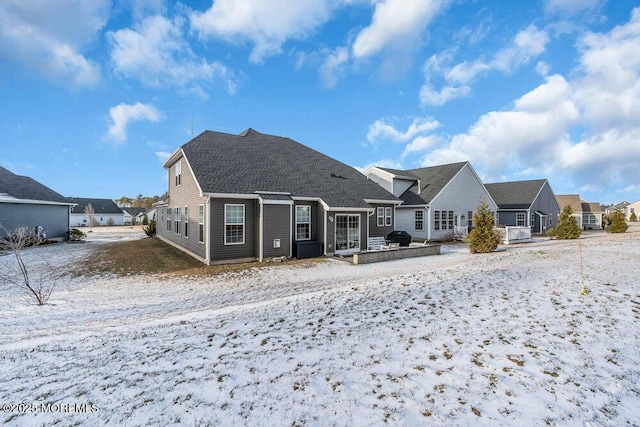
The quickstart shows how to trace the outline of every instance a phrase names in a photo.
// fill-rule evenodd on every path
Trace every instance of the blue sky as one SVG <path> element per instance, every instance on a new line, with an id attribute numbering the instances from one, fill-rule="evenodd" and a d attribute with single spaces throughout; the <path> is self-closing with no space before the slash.
<path id="1" fill-rule="evenodd" d="M 174 150 L 205 129 L 238 134 L 249 126 L 263 133 L 284 135 L 362 170 L 371 165 L 410 168 L 469 160 L 485 182 L 547 178 L 556 194 L 579 193 L 584 199 L 603 203 L 640 200 L 640 6 L 637 1 L 615 0 L 468 1 L 454 0 L 209 0 L 174 2 L 153 0 L 3 0 L 0 9 L 0 165 L 18 174 L 30 176 L 66 196 L 114 198 L 165 193 L 167 179 L 162 163 Z"/>

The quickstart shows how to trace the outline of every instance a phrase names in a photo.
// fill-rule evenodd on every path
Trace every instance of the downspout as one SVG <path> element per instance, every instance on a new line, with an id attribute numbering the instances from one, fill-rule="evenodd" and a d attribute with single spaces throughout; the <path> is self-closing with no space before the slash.
<path id="1" fill-rule="evenodd" d="M 327 236 L 328 222 L 328 218 L 327 209 L 326 211 L 323 207 L 324 225 L 324 256 L 328 255 L 327 254 Z"/>
<path id="2" fill-rule="evenodd" d="M 206 226 L 205 231 L 205 263 L 210 266 L 211 258 L 211 254 L 210 252 L 211 248 L 210 239 L 211 217 L 211 198 L 209 195 L 206 202 L 205 223 Z"/>
<path id="3" fill-rule="evenodd" d="M 427 234 L 427 240 L 430 241 L 431 241 L 431 228 L 432 230 L 431 223 L 431 217 L 429 205 L 425 205 L 425 209 L 427 214 L 428 223 Z"/>
<path id="4" fill-rule="evenodd" d="M 263 233 L 263 200 L 261 196 L 258 199 L 259 204 L 258 208 L 259 224 L 259 229 L 258 236 L 259 240 L 258 255 L 258 261 L 261 262 L 263 261 L 264 244 Z"/>
<path id="5" fill-rule="evenodd" d="M 294 218 L 293 220 L 294 210 L 294 205 L 293 202 L 290 206 L 290 220 L 289 235 L 290 233 L 289 239 L 289 243 L 290 249 L 289 254 L 289 258 L 292 258 L 293 254 L 293 249 L 294 241 L 293 237 L 294 229 L 293 231 L 294 223 L 293 225 Z"/>

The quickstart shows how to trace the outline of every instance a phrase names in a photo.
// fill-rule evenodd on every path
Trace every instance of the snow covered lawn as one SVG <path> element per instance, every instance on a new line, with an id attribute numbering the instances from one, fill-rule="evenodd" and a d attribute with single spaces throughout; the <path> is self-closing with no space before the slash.
<path id="1" fill-rule="evenodd" d="M 11 404 L 0 420 L 10 425 L 342 425 L 346 426 L 395 425 L 640 425 L 640 232 L 634 229 L 624 235 L 586 234 L 582 239 L 586 296 L 581 295 L 580 257 L 576 241 L 539 241 L 531 244 L 501 248 L 497 253 L 471 256 L 464 245 L 444 245 L 443 255 L 356 266 L 335 259 L 309 266 L 274 265 L 212 277 L 146 276 L 66 278 L 45 307 L 28 305 L 5 285 L 0 285 L 0 404 Z M 61 267 L 83 261 L 105 238 L 82 244 L 63 244 L 26 250 L 25 258 L 32 263 L 43 257 Z M 0 256 L 0 272 L 14 267 L 11 256 Z"/>

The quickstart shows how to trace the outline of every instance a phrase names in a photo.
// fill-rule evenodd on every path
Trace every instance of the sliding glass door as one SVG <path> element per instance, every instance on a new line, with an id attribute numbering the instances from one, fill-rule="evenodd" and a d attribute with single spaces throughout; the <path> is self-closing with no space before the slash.
<path id="1" fill-rule="evenodd" d="M 335 214 L 335 240 L 336 254 L 340 254 L 351 253 L 360 251 L 360 215 Z"/>

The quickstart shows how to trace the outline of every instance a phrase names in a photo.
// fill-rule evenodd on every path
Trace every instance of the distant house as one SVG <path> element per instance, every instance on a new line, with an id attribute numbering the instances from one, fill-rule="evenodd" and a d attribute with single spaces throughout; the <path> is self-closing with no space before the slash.
<path id="1" fill-rule="evenodd" d="M 367 177 L 401 199 L 403 203 L 396 208 L 396 228 L 408 232 L 413 238 L 429 240 L 439 240 L 454 232 L 467 233 L 472 226 L 473 216 L 479 204 L 485 199 L 491 212 L 496 212 L 498 207 L 469 162 L 456 163 L 408 170 L 398 170 L 374 166 L 363 172 Z"/>
<path id="2" fill-rule="evenodd" d="M 146 208 L 140 207 L 122 207 L 124 225 L 134 225 L 140 223 L 142 218 L 146 211 Z"/>
<path id="3" fill-rule="evenodd" d="M 393 207 L 401 201 L 364 176 L 355 169 L 288 138 L 264 134 L 249 128 L 239 135 L 205 131 L 176 150 L 164 164 L 168 172 L 168 195 L 156 204 L 157 237 L 208 264 L 262 260 L 270 258 L 295 256 L 299 258 L 314 256 L 355 253 L 366 249 L 369 235 L 385 235 L 394 229 Z M 382 223 L 377 220 L 378 212 L 382 214 Z"/>
<path id="4" fill-rule="evenodd" d="M 637 220 L 640 221 L 640 200 L 637 201 L 632 203 L 628 205 L 628 213 L 627 220 L 629 220 L 632 214 L 636 213 L 635 214 Z"/>
<path id="5" fill-rule="evenodd" d="M 49 240 L 66 240 L 69 227 L 70 209 L 74 203 L 66 201 L 65 197 L 29 177 L 17 175 L 0 166 L 0 225 L 9 231 L 25 226 L 34 231 L 40 230 Z M 0 237 L 7 236 L 4 231 L 0 229 Z"/>
<path id="6" fill-rule="evenodd" d="M 513 226 L 530 227 L 532 233 L 545 233 L 548 229 L 557 227 L 558 217 L 561 211 L 560 206 L 547 180 L 543 179 L 519 181 L 484 184 L 498 206 L 498 225 Z"/>
<path id="7" fill-rule="evenodd" d="M 593 203 L 582 200 L 578 194 L 571 194 L 567 195 L 557 195 L 556 198 L 562 210 L 567 205 L 571 207 L 572 211 L 572 215 L 576 220 L 577 224 L 584 229 L 602 229 L 603 217 L 603 212 L 599 203 Z"/>
<path id="8" fill-rule="evenodd" d="M 630 216 L 631 213 L 630 208 L 631 203 L 627 201 L 623 201 L 611 206 L 610 206 L 605 209 L 605 213 L 608 215 L 616 211 L 621 212 L 624 214 L 626 219 L 628 220 Z M 638 214 L 638 212 L 636 212 L 636 217 Z"/>
<path id="9" fill-rule="evenodd" d="M 124 214 L 121 208 L 118 207 L 113 200 L 109 199 L 68 197 L 67 201 L 75 204 L 71 212 L 70 219 L 70 227 L 78 227 L 91 226 L 89 216 L 85 212 L 85 208 L 90 204 L 94 211 L 94 226 L 105 226 L 109 225 L 120 226 L 124 225 Z"/>

